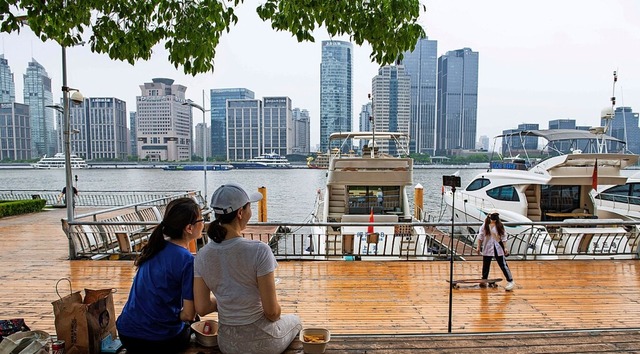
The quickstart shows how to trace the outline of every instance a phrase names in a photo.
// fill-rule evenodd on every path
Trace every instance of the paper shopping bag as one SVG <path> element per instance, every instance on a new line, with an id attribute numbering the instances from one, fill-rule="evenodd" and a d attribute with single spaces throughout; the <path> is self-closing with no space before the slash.
<path id="1" fill-rule="evenodd" d="M 53 302 L 52 303 L 54 311 L 56 333 L 58 338 L 65 341 L 65 349 L 69 352 L 76 350 L 81 353 L 99 354 L 101 349 L 101 341 L 108 335 L 116 338 L 115 312 L 113 300 L 112 289 L 103 289 L 97 290 L 85 289 L 85 296 L 84 301 L 79 291 L 74 292 Z"/>

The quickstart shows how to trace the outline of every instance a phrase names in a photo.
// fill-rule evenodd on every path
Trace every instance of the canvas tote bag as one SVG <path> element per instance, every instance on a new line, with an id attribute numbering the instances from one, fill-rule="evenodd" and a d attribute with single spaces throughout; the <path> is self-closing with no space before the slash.
<path id="1" fill-rule="evenodd" d="M 101 289 L 97 290 L 85 289 L 85 296 L 83 301 L 80 291 L 72 292 L 70 279 L 64 278 L 56 282 L 56 289 L 59 299 L 52 302 L 54 313 L 57 338 L 65 341 L 65 353 L 82 353 L 99 354 L 101 350 L 101 341 L 109 335 L 113 338 L 117 337 L 115 321 L 116 317 L 113 299 L 113 289 Z M 70 294 L 62 298 L 58 291 L 58 284 L 63 280 L 69 281 Z"/>

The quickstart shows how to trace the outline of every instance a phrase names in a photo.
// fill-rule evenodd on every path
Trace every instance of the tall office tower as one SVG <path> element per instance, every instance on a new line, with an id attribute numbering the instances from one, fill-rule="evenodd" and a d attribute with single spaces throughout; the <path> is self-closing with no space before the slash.
<path id="1" fill-rule="evenodd" d="M 405 52 L 401 63 L 405 66 L 405 71 L 411 78 L 411 110 L 410 133 L 410 151 L 420 153 L 429 153 L 433 155 L 435 152 L 436 101 L 437 93 L 436 89 L 437 77 L 437 41 L 426 38 L 421 38 L 412 52 Z"/>
<path id="2" fill-rule="evenodd" d="M 362 106 L 359 116 L 359 132 L 367 132 L 371 131 L 371 123 L 370 119 L 373 119 L 372 114 L 373 114 L 372 109 L 372 105 L 370 102 Z M 360 140 L 359 145 L 361 151 L 365 143 L 363 140 Z"/>
<path id="3" fill-rule="evenodd" d="M 263 153 L 262 136 L 262 101 L 254 99 L 245 99 L 243 100 L 226 100 L 227 105 L 226 109 L 227 117 L 227 133 L 226 131 L 228 149 L 227 150 L 227 160 L 234 161 L 246 160 L 258 156 Z"/>
<path id="4" fill-rule="evenodd" d="M 131 156 L 137 157 L 137 133 L 136 126 L 137 128 L 136 121 L 136 112 L 130 112 L 129 115 L 129 137 L 130 141 L 129 143 L 130 145 L 128 153 Z"/>
<path id="5" fill-rule="evenodd" d="M 352 55 L 353 47 L 350 42 L 329 40 L 322 42 L 322 58 L 320 66 L 320 152 L 327 152 L 329 148 L 329 138 L 332 133 L 339 132 L 350 132 L 352 128 L 352 121 L 353 59 Z M 350 150 L 351 142 L 347 142 L 344 146 L 346 150 Z M 341 147 L 339 142 L 335 142 L 335 147 Z"/>
<path id="6" fill-rule="evenodd" d="M 639 113 L 634 113 L 631 107 L 616 107 L 614 117 L 615 118 L 611 121 L 610 130 L 607 134 L 620 140 L 626 142 L 626 150 L 635 154 L 640 154 L 640 136 L 639 117 Z M 604 126 L 604 120 L 600 123 Z"/>
<path id="7" fill-rule="evenodd" d="M 437 107 L 436 142 L 436 154 L 445 154 L 453 149 L 474 149 L 476 139 L 478 79 L 479 67 L 479 53 L 468 48 L 448 52 L 438 59 Z"/>
<path id="8" fill-rule="evenodd" d="M 555 120 L 550 120 L 549 123 L 549 129 L 576 129 L 576 123 L 575 119 L 557 119 Z"/>
<path id="9" fill-rule="evenodd" d="M 199 157 L 204 157 L 203 151 L 206 151 L 207 161 L 211 156 L 211 133 L 210 129 L 206 124 L 202 123 L 197 123 L 195 129 L 195 134 L 194 147 L 195 155 Z M 206 150 L 203 150 L 203 139 L 205 139 L 204 144 Z"/>
<path id="10" fill-rule="evenodd" d="M 226 101 L 230 99 L 255 99 L 254 92 L 245 88 L 227 88 L 225 89 L 210 89 L 210 96 L 211 118 L 211 156 L 218 160 L 227 159 L 227 138 L 226 134 L 227 130 L 226 120 L 227 118 L 226 105 Z"/>
<path id="11" fill-rule="evenodd" d="M 8 60 L 4 58 L 4 54 L 0 54 L 0 102 L 15 102 L 15 89 L 14 76 L 12 72 L 8 63 Z"/>
<path id="12" fill-rule="evenodd" d="M 27 72 L 23 76 L 24 86 L 23 90 L 24 104 L 29 105 L 31 134 L 32 152 L 32 156 L 53 155 L 57 150 L 56 138 L 54 128 L 54 110 L 45 106 L 52 105 L 53 101 L 51 80 L 43 66 L 34 59 L 28 63 Z"/>
<path id="13" fill-rule="evenodd" d="M 186 86 L 175 84 L 173 79 L 163 78 L 154 78 L 151 83 L 140 85 L 142 95 L 136 97 L 137 126 L 138 143 L 137 148 L 139 158 L 154 161 L 187 161 L 191 159 L 192 151 L 193 120 L 191 107 L 182 103 L 186 103 L 185 96 Z"/>
<path id="14" fill-rule="evenodd" d="M 309 111 L 305 109 L 294 108 L 292 112 L 293 121 L 294 143 L 292 153 L 306 154 L 310 153 L 310 118 Z"/>
<path id="15" fill-rule="evenodd" d="M 373 78 L 372 83 L 373 100 L 372 104 L 373 116 L 373 124 L 372 129 L 378 132 L 397 132 L 409 134 L 410 116 L 411 111 L 410 102 L 410 90 L 411 82 L 402 65 L 388 65 L 380 68 L 377 75 Z M 396 146 L 395 141 L 388 141 L 374 142 L 381 152 L 385 152 L 395 156 L 408 150 L 409 141 L 405 139 L 399 142 L 404 146 Z"/>
<path id="16" fill-rule="evenodd" d="M 274 152 L 282 156 L 292 153 L 295 137 L 293 132 L 292 109 L 290 97 L 263 97 L 263 115 L 262 134 L 263 148 L 262 153 L 269 153 Z"/>
<path id="17" fill-rule="evenodd" d="M 512 135 L 510 138 L 504 137 L 502 139 L 502 152 L 503 156 L 514 156 L 518 154 L 528 152 L 530 153 L 538 149 L 539 139 L 535 136 L 530 136 Z M 529 130 L 539 130 L 539 124 L 535 123 L 524 123 L 519 125 L 516 129 L 503 130 L 502 135 L 517 133 Z"/>
<path id="18" fill-rule="evenodd" d="M 489 149 L 490 139 L 488 136 L 484 135 L 482 135 L 478 140 L 477 149 L 488 151 Z"/>
<path id="19" fill-rule="evenodd" d="M 32 150 L 29 113 L 29 106 L 23 104 L 12 102 L 0 103 L 0 160 L 28 160 L 32 159 Z"/>

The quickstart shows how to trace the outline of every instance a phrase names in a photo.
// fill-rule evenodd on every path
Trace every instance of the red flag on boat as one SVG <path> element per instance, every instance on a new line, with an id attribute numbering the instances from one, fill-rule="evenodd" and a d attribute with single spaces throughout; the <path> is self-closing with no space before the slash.
<path id="1" fill-rule="evenodd" d="M 369 221 L 370 222 L 374 222 L 374 218 L 373 209 L 372 207 L 371 209 Z M 368 231 L 367 231 L 369 234 L 374 232 L 374 228 L 373 225 L 369 225 L 368 227 Z"/>
<path id="2" fill-rule="evenodd" d="M 597 167 L 598 163 L 596 158 L 592 175 L 592 187 L 595 191 L 597 189 L 598 183 L 598 171 Z"/>

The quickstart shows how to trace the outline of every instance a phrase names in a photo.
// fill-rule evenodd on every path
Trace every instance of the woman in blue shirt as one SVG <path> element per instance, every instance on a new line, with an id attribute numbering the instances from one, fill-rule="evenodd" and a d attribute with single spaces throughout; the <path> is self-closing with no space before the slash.
<path id="1" fill-rule="evenodd" d="M 162 222 L 155 228 L 146 245 L 142 248 L 141 253 L 134 263 L 137 268 L 128 299 L 116 323 L 120 338 L 128 353 L 175 353 L 187 347 L 190 340 L 190 327 L 188 321 L 193 321 L 195 317 L 193 289 L 193 265 L 194 257 L 188 249 L 190 241 L 200 238 L 204 227 L 204 221 L 201 217 L 201 210 L 195 201 L 189 198 L 182 198 L 171 201 L 168 205 Z"/>

